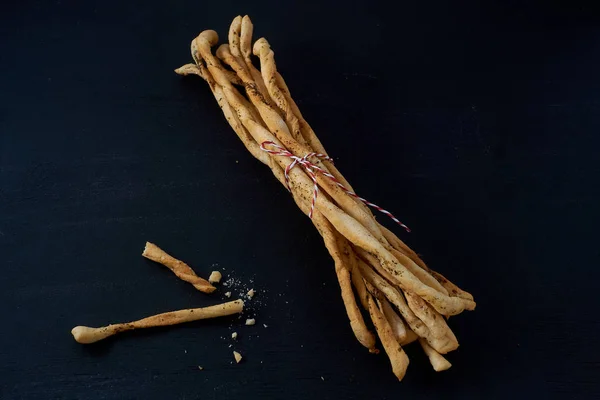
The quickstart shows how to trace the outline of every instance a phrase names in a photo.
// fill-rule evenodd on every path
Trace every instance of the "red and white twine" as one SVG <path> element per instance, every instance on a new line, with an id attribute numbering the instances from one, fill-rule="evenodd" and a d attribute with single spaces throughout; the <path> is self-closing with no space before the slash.
<path id="1" fill-rule="evenodd" d="M 317 181 L 317 172 L 328 178 L 344 191 L 348 195 L 357 199 L 369 206 L 374 208 L 380 212 L 386 215 L 409 232 L 411 231 L 407 226 L 397 219 L 393 214 L 377 205 L 366 200 L 347 188 L 332 175 L 308 160 L 313 157 L 333 162 L 333 159 L 325 154 L 313 152 L 309 153 L 302 157 L 296 156 L 284 148 L 271 141 L 261 142 L 260 149 L 272 155 L 288 157 L 293 160 L 285 169 L 285 175 L 286 185 L 289 191 L 291 191 L 289 184 L 289 171 L 297 165 L 302 166 L 313 182 L 313 194 L 309 216 L 311 219 L 314 210 L 319 189 Z M 271 149 L 266 147 L 271 145 Z"/>

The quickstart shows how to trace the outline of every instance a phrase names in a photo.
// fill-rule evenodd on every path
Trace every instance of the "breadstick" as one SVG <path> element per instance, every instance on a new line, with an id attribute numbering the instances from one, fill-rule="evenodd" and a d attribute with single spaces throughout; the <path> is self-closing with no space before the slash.
<path id="1" fill-rule="evenodd" d="M 174 70 L 175 73 L 182 76 L 195 75 L 199 76 L 205 80 L 207 79 L 196 64 L 186 64 Z"/>
<path id="2" fill-rule="evenodd" d="M 261 74 L 267 90 L 274 103 L 279 109 L 284 117 L 293 138 L 301 144 L 307 145 L 307 141 L 302 135 L 298 119 L 293 112 L 280 88 L 276 85 L 276 69 L 273 50 L 272 52 L 266 39 L 262 38 L 255 42 L 253 49 L 255 55 L 259 56 L 261 67 Z M 326 166 L 329 168 L 330 163 Z"/>
<path id="3" fill-rule="evenodd" d="M 165 266 L 171 270 L 176 276 L 182 280 L 192 284 L 196 289 L 205 293 L 211 293 L 217 289 L 206 280 L 197 276 L 195 272 L 185 263 L 171 256 L 154 244 L 146 241 L 146 245 L 142 254 L 142 256 Z"/>
<path id="4" fill-rule="evenodd" d="M 406 372 L 409 362 L 408 357 L 398 342 L 397 342 L 392 329 L 381 312 L 377 307 L 373 298 L 369 296 L 368 298 L 369 312 L 378 335 L 391 363 L 393 372 L 399 380 L 402 380 Z"/>
<path id="5" fill-rule="evenodd" d="M 364 309 L 368 311 L 368 304 L 367 300 L 368 294 L 367 290 L 365 286 L 365 283 L 358 267 L 359 266 L 354 266 L 354 267 L 351 273 L 352 282 L 357 294 L 360 301 Z"/>
<path id="6" fill-rule="evenodd" d="M 448 295 L 448 291 L 427 271 L 423 269 L 412 260 L 412 259 L 401 252 L 390 246 L 388 250 L 392 251 L 391 252 L 401 264 L 418 278 L 422 282 L 433 289 L 437 290 L 446 295 Z"/>
<path id="7" fill-rule="evenodd" d="M 240 34 L 240 44 L 241 52 L 245 61 L 248 65 L 252 65 L 251 59 L 252 47 L 253 25 L 249 17 L 250 16 L 245 15 L 242 20 L 242 24 Z"/>
<path id="8" fill-rule="evenodd" d="M 436 351 L 423 339 L 419 337 L 419 341 L 424 351 L 428 357 L 433 368 L 436 372 L 447 370 L 452 366 L 451 363 L 440 354 Z"/>
<path id="9" fill-rule="evenodd" d="M 368 329 L 365 324 L 364 320 L 356 302 L 352 289 L 350 272 L 346 264 L 344 266 L 344 261 L 338 244 L 333 236 L 328 232 L 322 236 L 330 255 L 334 260 L 336 273 L 340 287 L 342 297 L 347 314 L 350 320 L 351 327 L 359 342 L 371 352 L 375 352 L 375 336 Z M 324 218 L 322 221 L 328 223 Z"/>
<path id="10" fill-rule="evenodd" d="M 247 15 L 242 18 L 238 17 L 231 23 L 229 34 L 229 43 L 233 55 L 237 57 L 250 75 L 255 83 L 258 91 L 268 104 L 272 105 L 266 88 L 260 73 L 254 66 L 250 58 L 251 50 L 251 44 L 253 29 L 252 23 Z"/>
<path id="11" fill-rule="evenodd" d="M 358 257 L 365 261 L 367 265 L 371 266 L 375 271 L 389 282 L 393 284 L 398 280 L 391 275 L 388 271 L 381 267 L 379 260 L 374 256 L 365 250 L 358 247 L 354 247 L 354 250 Z"/>
<path id="12" fill-rule="evenodd" d="M 77 326 L 70 331 L 76 341 L 83 344 L 87 344 L 96 342 L 118 333 L 130 330 L 162 326 L 168 326 L 197 320 L 213 318 L 230 315 L 242 312 L 244 305 L 242 299 L 203 308 L 187 309 L 163 313 L 132 322 L 115 324 L 97 328 L 82 326 Z"/>
<path id="13" fill-rule="evenodd" d="M 395 335 L 398 342 L 401 343 L 406 339 L 407 335 L 407 331 L 404 323 L 401 318 L 394 310 L 387 299 L 383 298 L 378 300 L 378 304 L 380 308 L 386 319 L 390 325 Z"/>
<path id="14" fill-rule="evenodd" d="M 408 305 L 414 313 L 429 329 L 432 336 L 437 339 L 445 337 L 450 329 L 445 320 L 440 314 L 431 309 L 429 305 L 424 300 L 412 293 L 408 292 L 403 292 Z"/>

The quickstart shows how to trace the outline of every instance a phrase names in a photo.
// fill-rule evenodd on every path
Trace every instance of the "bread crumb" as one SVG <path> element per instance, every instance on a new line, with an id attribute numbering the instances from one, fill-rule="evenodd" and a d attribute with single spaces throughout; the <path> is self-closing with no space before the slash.
<path id="1" fill-rule="evenodd" d="M 254 289 L 250 289 L 247 293 L 248 298 L 252 299 L 254 296 L 256 292 Z"/>
<path id="2" fill-rule="evenodd" d="M 218 283 L 220 282 L 222 278 L 222 274 L 218 271 L 212 271 L 209 277 L 208 281 L 211 283 Z"/>
<path id="3" fill-rule="evenodd" d="M 324 377 L 321 376 L 321 380 L 324 381 L 325 381 Z"/>
<path id="4" fill-rule="evenodd" d="M 230 298 L 232 293 L 229 291 L 230 292 L 226 292 L 224 295 L 228 298 Z"/>
<path id="5" fill-rule="evenodd" d="M 242 356 L 239 352 L 235 351 L 233 351 L 233 353 L 236 363 L 238 363 L 242 360 Z"/>
<path id="6" fill-rule="evenodd" d="M 254 318 L 250 318 L 252 319 L 247 319 L 245 323 L 245 325 L 251 326 L 249 325 L 255 325 L 256 322 Z"/>
<path id="7" fill-rule="evenodd" d="M 232 339 L 235 339 L 233 340 L 237 339 L 238 334 L 236 333 L 238 332 L 233 332 L 231 335 Z"/>
<path id="8" fill-rule="evenodd" d="M 200 370 L 201 370 L 205 369 L 201 366 L 198 366 L 199 371 Z"/>

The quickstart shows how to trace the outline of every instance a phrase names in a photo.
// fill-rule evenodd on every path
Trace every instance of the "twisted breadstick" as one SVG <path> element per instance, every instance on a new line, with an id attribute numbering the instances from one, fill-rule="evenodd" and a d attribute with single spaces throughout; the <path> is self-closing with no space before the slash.
<path id="1" fill-rule="evenodd" d="M 142 254 L 145 257 L 153 261 L 160 263 L 170 269 L 180 279 L 190 283 L 197 289 L 205 293 L 211 293 L 217 289 L 206 280 L 197 276 L 195 272 L 185 263 L 169 255 L 153 243 L 147 242 L 144 250 Z"/>

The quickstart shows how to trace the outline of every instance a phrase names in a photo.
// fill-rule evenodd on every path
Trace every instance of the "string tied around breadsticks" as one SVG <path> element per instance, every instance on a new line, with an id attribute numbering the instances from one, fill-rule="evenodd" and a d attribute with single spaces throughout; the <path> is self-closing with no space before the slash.
<path id="1" fill-rule="evenodd" d="M 314 152 L 310 152 L 302 157 L 296 156 L 283 147 L 278 145 L 272 141 L 263 141 L 260 146 L 261 150 L 275 156 L 282 156 L 290 158 L 293 161 L 285 168 L 285 180 L 287 188 L 291 193 L 289 182 L 289 172 L 297 165 L 302 166 L 313 182 L 314 187 L 309 216 L 311 219 L 315 207 L 316 201 L 319 191 L 317 180 L 317 174 L 319 173 L 328 178 L 347 194 L 356 199 L 386 215 L 402 227 L 408 232 L 412 231 L 407 226 L 395 217 L 392 213 L 369 201 L 359 196 L 354 192 L 348 189 L 331 174 L 310 161 L 310 158 L 317 158 L 333 162 L 333 159 L 326 154 Z"/>

